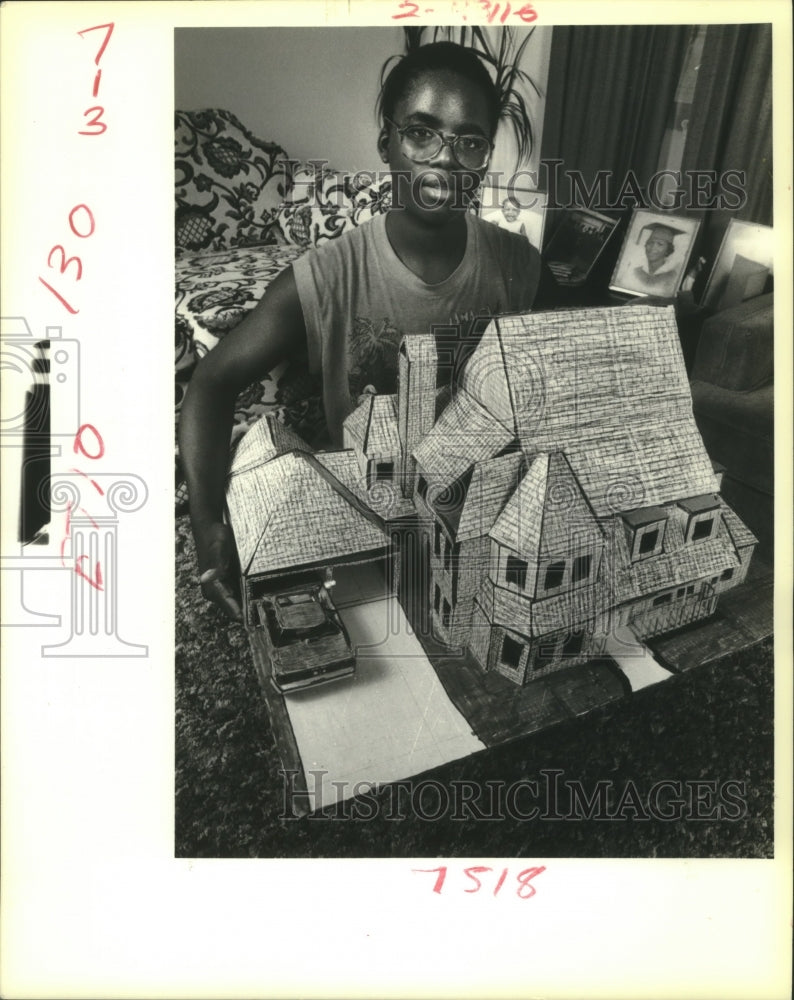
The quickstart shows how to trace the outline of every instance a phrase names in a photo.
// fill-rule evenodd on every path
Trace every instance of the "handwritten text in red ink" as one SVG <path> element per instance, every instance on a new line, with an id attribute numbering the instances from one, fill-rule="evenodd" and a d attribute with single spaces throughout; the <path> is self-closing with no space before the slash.
<path id="1" fill-rule="evenodd" d="M 114 27 L 114 22 L 89 27 L 76 33 L 85 40 L 85 36 L 92 31 L 105 31 L 104 37 L 94 58 L 94 64 L 97 68 L 95 73 L 91 92 L 93 98 L 98 98 L 102 74 L 102 70 L 99 65 L 101 59 L 110 40 Z M 103 134 L 108 127 L 102 119 L 105 112 L 104 105 L 94 105 L 84 111 L 82 116 L 89 120 L 84 124 L 88 127 L 77 131 L 79 135 L 95 136 Z"/>
<path id="2" fill-rule="evenodd" d="M 84 424 L 78 429 L 73 442 L 73 452 L 93 461 L 100 459 L 104 455 L 105 447 L 102 437 L 98 430 L 91 424 Z M 74 568 L 77 575 L 86 581 L 95 589 L 101 592 L 104 588 L 100 561 L 95 562 L 93 575 L 82 566 L 88 555 L 82 554 L 75 558 Z M 71 502 L 67 506 L 65 532 L 60 548 L 61 565 L 66 566 L 65 549 L 71 535 L 71 524 L 73 516 L 73 508 Z M 97 482 L 80 469 L 74 467 L 70 471 L 86 478 L 102 497 L 104 492 Z M 86 508 L 79 506 L 78 510 L 82 512 L 96 530 L 98 526 Z"/>
<path id="3" fill-rule="evenodd" d="M 62 244 L 56 244 L 50 249 L 47 259 L 47 264 L 50 269 L 57 269 L 60 275 L 75 281 L 82 281 L 83 271 L 82 259 L 78 256 L 67 256 L 67 252 Z M 80 239 L 86 239 L 92 236 L 95 230 L 95 220 L 91 210 L 86 204 L 77 204 L 69 213 L 68 219 L 71 232 L 74 236 Z M 51 284 L 40 275 L 39 280 L 67 310 L 70 314 L 75 315 L 80 310 L 74 306 Z M 69 271 L 71 266 L 74 271 Z"/>
<path id="4" fill-rule="evenodd" d="M 482 891 L 497 896 L 506 885 L 508 892 L 512 889 L 519 898 L 528 899 L 535 895 L 536 889 L 531 881 L 547 869 L 543 866 L 536 866 L 525 869 L 511 876 L 509 868 L 504 868 L 498 872 L 488 866 L 471 866 L 463 869 L 462 873 L 452 873 L 446 892 L 459 891 L 470 894 Z M 447 882 L 448 866 L 441 866 L 433 869 L 411 869 L 416 873 L 436 874 L 431 891 L 440 895 Z"/>
<path id="5" fill-rule="evenodd" d="M 484 16 L 488 24 L 505 24 L 510 20 L 515 23 L 531 24 L 539 18 L 533 4 L 527 3 L 513 5 L 509 2 L 498 0 L 455 0 L 452 6 L 454 14 L 460 16 L 461 20 L 468 21 L 470 9 L 475 23 Z M 437 12 L 431 7 L 425 7 L 414 0 L 401 0 L 397 7 L 398 13 L 390 15 L 393 20 L 414 19 L 421 19 L 423 15 L 431 15 Z"/>

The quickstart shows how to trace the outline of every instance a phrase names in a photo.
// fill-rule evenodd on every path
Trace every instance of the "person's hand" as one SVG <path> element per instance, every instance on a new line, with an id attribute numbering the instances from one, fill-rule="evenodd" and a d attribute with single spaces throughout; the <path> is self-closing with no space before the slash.
<path id="1" fill-rule="evenodd" d="M 242 611 L 234 584 L 236 577 L 236 553 L 231 529 L 223 523 L 215 523 L 196 536 L 199 564 L 201 588 L 204 597 L 214 603 L 230 618 L 239 622 L 243 621 Z"/>

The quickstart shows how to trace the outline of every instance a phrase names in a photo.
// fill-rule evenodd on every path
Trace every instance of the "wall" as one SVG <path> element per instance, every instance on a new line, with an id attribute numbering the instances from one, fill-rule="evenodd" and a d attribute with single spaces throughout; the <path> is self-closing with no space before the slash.
<path id="1" fill-rule="evenodd" d="M 382 64 L 390 55 L 403 52 L 403 33 L 400 27 L 176 29 L 174 56 L 175 78 L 175 107 L 183 111 L 219 106 L 231 110 L 258 136 L 278 142 L 296 159 L 326 158 L 335 168 L 371 170 L 382 167 L 376 150 L 377 128 L 374 110 Z M 544 92 L 552 29 L 536 29 L 521 63 Z M 492 168 L 508 170 L 514 159 L 511 142 L 499 133 Z M 544 102 L 530 93 L 530 109 L 537 134 L 533 161 L 538 159 Z"/>

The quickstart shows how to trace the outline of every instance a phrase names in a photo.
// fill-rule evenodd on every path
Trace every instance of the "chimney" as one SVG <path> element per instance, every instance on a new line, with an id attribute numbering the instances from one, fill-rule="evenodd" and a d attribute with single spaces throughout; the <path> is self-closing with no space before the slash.
<path id="1" fill-rule="evenodd" d="M 415 462 L 412 452 L 421 440 L 432 428 L 435 418 L 437 355 L 435 337 L 431 334 L 404 335 L 399 351 L 398 427 L 401 448 L 400 461 L 400 485 L 403 496 L 409 499 L 414 494 Z"/>

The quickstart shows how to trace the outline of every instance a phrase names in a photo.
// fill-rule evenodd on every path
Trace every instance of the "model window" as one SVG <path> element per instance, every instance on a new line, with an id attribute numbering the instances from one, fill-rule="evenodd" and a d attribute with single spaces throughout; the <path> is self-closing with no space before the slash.
<path id="1" fill-rule="evenodd" d="M 557 589 L 562 586 L 565 570 L 565 561 L 560 561 L 549 564 L 546 569 L 544 583 L 544 589 L 547 591 Z"/>
<path id="2" fill-rule="evenodd" d="M 554 639 L 550 640 L 546 639 L 540 641 L 533 666 L 533 670 L 537 671 L 547 668 L 553 664 L 557 656 L 557 647 Z"/>
<path id="3" fill-rule="evenodd" d="M 584 638 L 584 632 L 572 632 L 566 638 L 563 644 L 561 656 L 571 658 L 579 656 L 582 650 Z"/>
<path id="4" fill-rule="evenodd" d="M 449 603 L 445 597 L 443 603 L 443 610 L 442 623 L 444 627 L 449 627 L 451 619 L 451 607 Z"/>
<path id="5" fill-rule="evenodd" d="M 394 462 L 384 462 L 382 463 L 376 463 L 375 470 L 376 468 L 376 481 L 391 481 L 394 470 Z"/>
<path id="6" fill-rule="evenodd" d="M 574 558 L 572 573 L 572 583 L 575 584 L 583 580 L 588 579 L 590 575 L 592 558 L 591 555 L 588 554 Z"/>
<path id="7" fill-rule="evenodd" d="M 733 568 L 729 568 L 724 570 L 720 577 L 720 579 L 724 581 L 729 580 L 732 578 L 734 572 Z"/>
<path id="8" fill-rule="evenodd" d="M 653 599 L 653 606 L 659 606 L 667 604 L 672 601 L 672 593 L 668 592 L 669 593 L 662 594 Z"/>
<path id="9" fill-rule="evenodd" d="M 714 522 L 715 521 L 711 518 L 699 521 L 694 524 L 691 537 L 693 541 L 701 540 L 711 536 Z"/>
<path id="10" fill-rule="evenodd" d="M 438 614 L 440 610 L 441 596 L 441 592 L 439 587 L 436 583 L 435 587 L 434 600 L 434 608 L 436 613 Z"/>
<path id="11" fill-rule="evenodd" d="M 514 669 L 518 669 L 524 646 L 506 634 L 503 640 L 501 656 L 501 661 L 506 665 Z"/>
<path id="12" fill-rule="evenodd" d="M 527 562 L 511 555 L 507 555 L 506 578 L 506 583 L 514 585 L 525 590 L 528 564 Z"/>
<path id="13" fill-rule="evenodd" d="M 441 551 L 441 530 L 440 525 L 436 523 L 434 526 L 434 551 L 435 555 L 440 555 Z"/>
<path id="14" fill-rule="evenodd" d="M 640 555 L 645 555 L 654 551 L 658 541 L 659 533 L 658 529 L 652 529 L 654 530 L 647 531 L 640 537 L 639 550 Z"/>

